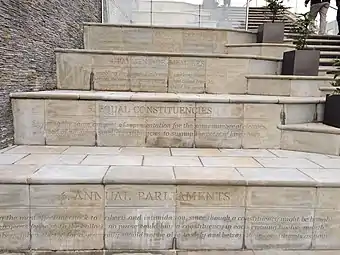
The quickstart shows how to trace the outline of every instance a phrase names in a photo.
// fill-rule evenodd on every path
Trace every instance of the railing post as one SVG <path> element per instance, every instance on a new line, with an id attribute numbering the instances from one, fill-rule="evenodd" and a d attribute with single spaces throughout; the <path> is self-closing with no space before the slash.
<path id="1" fill-rule="evenodd" d="M 199 3 L 199 20 L 198 27 L 201 27 L 201 6 Z"/>
<path id="2" fill-rule="evenodd" d="M 247 0 L 246 5 L 246 10 L 245 25 L 245 29 L 248 30 L 248 26 L 249 14 L 249 6 L 250 0 Z"/>
<path id="3" fill-rule="evenodd" d="M 150 3 L 151 3 L 150 12 L 150 19 L 151 25 L 150 23 L 151 27 L 153 23 L 153 0 L 151 0 Z"/>
<path id="4" fill-rule="evenodd" d="M 101 18 L 103 24 L 104 22 L 104 1 L 106 0 L 102 0 L 101 3 L 101 11 L 102 9 L 101 14 Z"/>

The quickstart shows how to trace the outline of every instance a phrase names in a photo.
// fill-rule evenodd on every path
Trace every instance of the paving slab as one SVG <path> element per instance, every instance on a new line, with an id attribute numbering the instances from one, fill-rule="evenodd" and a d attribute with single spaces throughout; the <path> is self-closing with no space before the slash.
<path id="1" fill-rule="evenodd" d="M 67 165 L 80 164 L 82 160 L 83 161 L 86 156 L 87 155 L 72 155 L 52 154 L 31 154 L 21 159 L 14 164 L 28 165 L 35 164 L 41 165 L 50 164 L 62 164 Z"/>
<path id="2" fill-rule="evenodd" d="M 47 183 L 51 184 L 68 183 L 66 184 L 74 183 L 79 184 L 83 183 L 86 184 L 97 183 L 101 183 L 109 167 L 110 166 L 94 166 L 72 165 L 45 165 L 29 178 L 29 183 Z"/>
<path id="3" fill-rule="evenodd" d="M 219 149 L 215 149 L 211 148 L 212 149 L 198 148 L 171 148 L 172 157 L 173 156 L 223 156 L 223 155 Z"/>
<path id="4" fill-rule="evenodd" d="M 122 155 L 142 155 L 161 156 L 170 156 L 170 149 L 168 148 L 160 148 L 142 147 L 122 147 L 121 149 L 120 147 L 119 154 Z"/>
<path id="5" fill-rule="evenodd" d="M 27 179 L 35 172 L 39 169 L 39 166 L 35 165 L 17 165 L 14 164 L 10 165 L 0 165 L 0 183 L 27 183 Z"/>
<path id="6" fill-rule="evenodd" d="M 148 166 L 202 166 L 202 165 L 198 157 L 189 156 L 187 157 L 171 156 L 173 157 L 159 156 L 145 156 L 144 159 L 143 165 Z"/>
<path id="7" fill-rule="evenodd" d="M 268 150 L 264 149 L 220 149 L 221 153 L 222 151 L 223 156 L 227 156 L 238 157 L 236 156 L 245 157 L 276 157 L 278 156 L 272 153 Z"/>
<path id="8" fill-rule="evenodd" d="M 33 153 L 50 154 L 48 153 L 54 154 L 61 153 L 65 151 L 68 147 L 69 146 L 33 146 L 23 145 L 19 145 L 5 152 L 6 153 L 14 154 L 15 153 Z"/>
<path id="9" fill-rule="evenodd" d="M 135 166 L 142 165 L 143 156 L 127 156 L 115 155 L 111 156 L 105 155 L 88 155 L 82 162 L 81 164 L 84 165 L 120 165 Z"/>
<path id="10" fill-rule="evenodd" d="M 316 181 L 306 175 L 297 169 L 293 168 L 236 168 L 246 180 L 248 185 L 259 185 L 263 186 L 267 185 L 284 186 L 312 186 L 316 185 Z"/>
<path id="11" fill-rule="evenodd" d="M 28 155 L 29 154 L 0 154 L 0 164 L 4 165 L 5 164 L 12 164 L 22 159 Z"/>
<path id="12" fill-rule="evenodd" d="M 255 158 L 263 167 L 276 168 L 284 167 L 291 168 L 322 168 L 321 166 L 307 159 L 303 158 L 261 158 L 257 157 Z"/>
<path id="13" fill-rule="evenodd" d="M 245 185 L 246 183 L 245 179 L 241 175 L 235 168 L 219 167 L 174 167 L 174 170 L 176 178 L 176 183 L 181 184 L 201 184 L 199 185 L 208 184 L 215 184 L 236 185 Z"/>
<path id="14" fill-rule="evenodd" d="M 207 167 L 263 167 L 257 161 L 250 157 L 200 157 L 204 166 Z"/>
<path id="15" fill-rule="evenodd" d="M 172 167 L 147 166 L 111 166 L 108 171 L 104 178 L 104 183 L 109 184 L 119 183 L 134 184 L 154 184 L 171 183 L 175 183 L 175 177 L 174 172 Z"/>
<path id="16" fill-rule="evenodd" d="M 119 154 L 120 152 L 120 147 L 97 147 L 79 146 L 71 146 L 62 153 L 64 154 L 75 154 L 79 155 L 86 154 Z"/>

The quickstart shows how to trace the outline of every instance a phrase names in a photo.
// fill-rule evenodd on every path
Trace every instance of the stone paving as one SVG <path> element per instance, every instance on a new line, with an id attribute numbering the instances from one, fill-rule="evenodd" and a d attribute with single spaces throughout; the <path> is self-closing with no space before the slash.
<path id="1" fill-rule="evenodd" d="M 13 146 L 0 151 L 0 181 L 4 182 L 10 178 L 11 180 L 26 176 L 33 176 L 35 181 L 61 178 L 72 182 L 78 179 L 88 183 L 104 180 L 125 179 L 130 181 L 148 179 L 169 181 L 173 178 L 187 182 L 194 182 L 198 179 L 203 180 L 222 181 L 239 181 L 245 178 L 248 182 L 275 182 L 308 184 L 308 181 L 326 183 L 340 183 L 340 156 L 325 155 L 312 153 L 270 149 L 196 149 L 174 148 L 112 147 L 49 146 Z"/>

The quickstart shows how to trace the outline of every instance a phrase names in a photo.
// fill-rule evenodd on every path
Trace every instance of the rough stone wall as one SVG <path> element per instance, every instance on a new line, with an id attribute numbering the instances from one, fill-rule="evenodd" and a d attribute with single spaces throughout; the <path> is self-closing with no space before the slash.
<path id="1" fill-rule="evenodd" d="M 61 48 L 83 48 L 82 22 L 101 22 L 101 0 L 0 0 L 0 148 L 1 148 L 13 143 L 13 132 L 12 115 L 9 95 L 11 92 L 45 90 L 56 88 L 56 70 L 54 49 L 58 47 Z"/>

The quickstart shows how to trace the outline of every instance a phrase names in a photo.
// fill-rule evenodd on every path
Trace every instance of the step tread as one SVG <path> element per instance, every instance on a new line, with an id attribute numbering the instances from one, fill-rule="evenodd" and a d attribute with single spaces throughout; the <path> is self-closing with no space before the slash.
<path id="1" fill-rule="evenodd" d="M 74 49 L 58 48 L 54 50 L 57 53 L 69 53 L 92 54 L 120 55 L 143 56 L 163 56 L 186 57 L 197 57 L 228 58 L 250 59 L 254 59 L 279 61 L 283 60 L 280 58 L 263 56 L 253 55 L 232 54 L 214 53 L 185 53 L 179 52 L 181 53 L 171 52 L 161 52 L 139 51 L 120 51 L 104 50 Z"/>
<path id="2" fill-rule="evenodd" d="M 304 169 L 295 169 L 304 164 L 320 168 L 313 160 L 327 164 L 340 157 L 331 155 L 293 151 L 274 149 L 253 150 L 249 149 L 181 148 L 162 148 L 150 147 L 146 148 L 126 147 L 90 147 L 68 146 L 30 146 L 24 145 L 10 148 L 0 156 L 16 157 L 20 160 L 15 164 L 7 164 L 2 170 L 0 182 L 12 184 L 17 183 L 28 185 L 32 183 L 41 184 L 153 184 L 189 184 L 214 185 L 223 184 L 230 185 L 283 186 L 301 186 L 310 187 L 335 185 L 340 187 L 340 182 L 331 178 L 334 173 L 331 169 L 323 168 L 323 179 L 318 179 L 318 174 Z M 84 157 L 84 161 L 69 165 L 62 163 L 56 165 L 52 163 L 41 166 L 42 158 L 46 162 L 65 157 L 78 161 L 80 155 Z M 284 164 L 289 162 L 289 167 L 281 168 L 272 168 L 270 164 Z M 115 162 L 119 161 L 119 166 L 110 166 Z M 31 162 L 30 166 L 23 164 L 27 160 Z M 244 167 L 244 162 L 248 162 L 248 168 Z"/>
<path id="3" fill-rule="evenodd" d="M 297 97 L 275 96 L 247 95 L 214 94 L 200 94 L 178 93 L 158 93 L 136 92 L 121 92 L 87 91 L 65 90 L 53 90 L 49 91 L 27 92 L 17 92 L 9 94 L 11 98 L 22 99 L 53 99 L 76 100 L 97 100 L 120 101 L 145 101 L 190 102 L 208 102 L 215 103 L 219 102 L 228 103 L 266 103 L 270 104 L 281 103 L 302 103 L 300 104 L 309 103 L 322 103 L 325 101 L 325 97 Z"/>
<path id="4" fill-rule="evenodd" d="M 302 124 L 293 124 L 281 125 L 280 124 L 279 129 L 283 130 L 292 131 L 311 132 L 317 133 L 336 134 L 340 134 L 340 129 L 330 126 L 326 125 L 322 123 L 304 123 Z"/>

